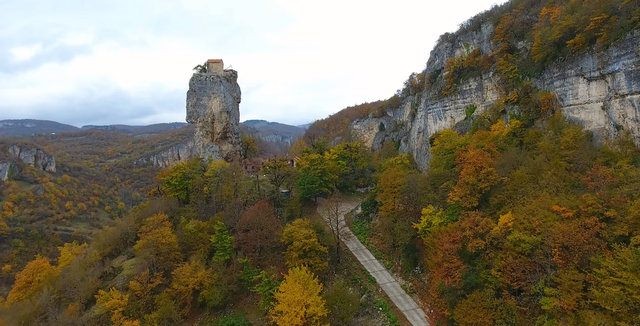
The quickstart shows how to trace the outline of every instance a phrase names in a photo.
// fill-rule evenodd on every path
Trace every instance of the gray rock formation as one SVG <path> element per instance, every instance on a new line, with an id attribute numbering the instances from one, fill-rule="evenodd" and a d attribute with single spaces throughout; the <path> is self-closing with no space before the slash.
<path id="1" fill-rule="evenodd" d="M 640 46 L 640 31 L 634 31 L 602 52 L 590 52 L 568 62 L 562 62 L 547 68 L 534 82 L 539 88 L 554 92 L 557 96 L 562 111 L 567 118 L 580 124 L 595 135 L 596 140 L 614 136 L 624 130 L 629 132 L 640 146 Z M 499 97 L 498 78 L 490 72 L 480 77 L 468 80 L 460 85 L 454 95 L 446 97 L 438 96 L 434 87 L 428 87 L 420 94 L 405 94 L 401 106 L 388 108 L 387 115 L 381 118 L 367 118 L 354 121 L 351 125 L 352 134 L 374 149 L 379 147 L 387 139 L 399 142 L 401 151 L 411 153 L 420 167 L 424 169 L 428 165 L 430 153 L 430 137 L 443 129 L 454 127 L 466 119 L 465 108 L 469 105 L 476 105 L 476 114 L 488 109 Z M 442 73 L 446 60 L 477 47 L 487 54 L 491 49 L 491 34 L 494 28 L 486 22 L 479 30 L 453 35 L 443 36 L 431 53 L 425 71 L 426 76 Z"/>
<path id="2" fill-rule="evenodd" d="M 194 73 L 190 80 L 186 100 L 187 122 L 195 125 L 194 144 L 195 152 L 201 157 L 208 159 L 221 159 L 230 160 L 239 157 L 241 149 L 239 122 L 239 105 L 241 98 L 241 91 L 237 81 L 237 72 L 233 70 L 225 70 L 221 73 L 217 72 L 205 73 Z"/>
<path id="3" fill-rule="evenodd" d="M 160 168 L 164 168 L 172 165 L 180 161 L 186 160 L 190 158 L 195 157 L 199 154 L 196 151 L 194 141 L 192 140 L 185 141 L 187 142 L 172 145 L 157 152 L 149 154 L 141 158 L 137 159 L 134 163 L 136 165 L 149 165 Z"/>
<path id="4" fill-rule="evenodd" d="M 15 158 L 20 159 L 23 163 L 44 171 L 53 173 L 56 172 L 56 165 L 55 158 L 44 151 L 38 148 L 25 146 L 21 145 L 14 144 L 8 147 L 8 151 L 11 156 Z"/>
<path id="5" fill-rule="evenodd" d="M 9 177 L 11 168 L 12 168 L 12 164 L 9 162 L 0 162 L 0 181 L 7 181 Z"/>
<path id="6" fill-rule="evenodd" d="M 616 136 L 621 130 L 629 131 L 638 145 L 640 142 L 640 31 L 635 31 L 620 42 L 600 53 L 588 53 L 571 62 L 564 62 L 548 68 L 537 81 L 538 86 L 543 89 L 551 90 L 556 93 L 564 114 L 569 119 L 583 125 L 585 129 L 592 131 L 597 138 L 602 139 Z"/>

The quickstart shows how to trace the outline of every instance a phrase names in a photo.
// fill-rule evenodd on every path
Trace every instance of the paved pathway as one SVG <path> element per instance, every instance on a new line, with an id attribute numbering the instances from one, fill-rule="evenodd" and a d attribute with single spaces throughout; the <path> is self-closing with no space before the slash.
<path id="1" fill-rule="evenodd" d="M 344 217 L 345 214 L 360 205 L 356 202 L 340 202 L 337 209 L 334 204 L 328 200 L 320 203 L 318 210 L 333 229 L 337 223 L 340 232 L 342 241 L 374 279 L 396 306 L 404 315 L 411 325 L 418 326 L 429 326 L 424 312 L 408 294 L 404 291 L 400 285 L 376 258 L 371 253 L 355 236 L 347 226 Z M 339 211 L 339 221 L 333 224 L 330 217 L 334 211 Z M 332 204 L 335 208 L 329 208 Z"/>

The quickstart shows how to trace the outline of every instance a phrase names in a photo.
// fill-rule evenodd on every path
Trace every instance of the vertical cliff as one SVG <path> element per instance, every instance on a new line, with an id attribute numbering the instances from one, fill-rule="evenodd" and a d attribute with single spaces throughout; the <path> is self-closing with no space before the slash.
<path id="1" fill-rule="evenodd" d="M 511 104 L 505 99 L 514 94 L 520 95 L 521 89 L 505 89 L 505 77 L 499 73 L 497 56 L 502 55 L 496 49 L 495 20 L 482 21 L 484 17 L 476 17 L 474 27 L 466 27 L 454 34 L 443 35 L 431 53 L 425 69 L 421 74 L 412 76 L 408 83 L 419 83 L 418 91 L 406 88 L 399 94 L 402 104 L 388 107 L 383 117 L 369 117 L 353 121 L 350 127 L 352 136 L 375 149 L 390 140 L 399 143 L 401 151 L 411 153 L 421 168 L 427 168 L 429 160 L 431 136 L 446 128 L 468 129 L 474 119 L 498 103 L 506 108 L 501 111 L 505 117 L 522 112 L 521 104 Z M 598 142 L 626 132 L 631 134 L 636 143 L 640 145 L 640 46 L 640 31 L 635 29 L 605 47 L 591 47 L 580 54 L 562 57 L 544 65 L 538 73 L 520 77 L 519 83 L 552 94 L 559 106 L 559 110 L 570 120 L 580 124 L 587 130 L 592 132 Z M 465 60 L 472 55 L 489 60 L 488 68 L 469 73 L 458 80 L 453 91 L 446 92 L 446 83 L 451 73 L 451 62 L 457 59 L 465 67 L 472 60 Z M 514 54 L 508 55 L 521 61 L 530 60 L 532 44 L 530 39 L 524 38 L 509 47 Z"/>
<path id="2" fill-rule="evenodd" d="M 233 70 L 225 70 L 221 73 L 216 71 L 194 73 L 190 80 L 186 100 L 187 122 L 195 126 L 194 143 L 196 153 L 206 159 L 210 158 L 231 160 L 239 156 L 241 148 L 239 121 L 239 105 L 241 98 L 241 91 L 237 81 L 237 72 Z"/>
<path id="3" fill-rule="evenodd" d="M 163 141 L 154 149 L 147 154 L 134 160 L 134 165 L 150 165 L 162 168 L 169 166 L 177 162 L 196 157 L 207 159 L 222 159 L 230 161 L 239 158 L 241 154 L 241 144 L 239 114 L 239 105 L 241 98 L 241 91 L 237 81 L 238 74 L 235 70 L 223 69 L 223 64 L 221 60 L 208 60 L 207 67 L 201 66 L 200 70 L 192 75 L 186 97 L 186 120 L 191 126 L 184 127 L 170 135 L 171 141 Z"/>

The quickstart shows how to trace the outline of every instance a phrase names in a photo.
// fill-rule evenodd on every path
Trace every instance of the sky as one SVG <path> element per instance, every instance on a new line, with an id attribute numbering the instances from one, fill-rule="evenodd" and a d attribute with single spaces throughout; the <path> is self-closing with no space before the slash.
<path id="1" fill-rule="evenodd" d="M 193 67 L 209 58 L 223 58 L 226 67 L 237 70 L 242 94 L 240 106 L 241 120 L 260 119 L 296 125 L 320 119 L 351 105 L 388 98 L 399 88 L 412 72 L 422 71 L 440 34 L 455 31 L 463 21 L 505 0 L 448 0 L 444 1 L 412 0 L 379 1 L 375 0 L 208 0 L 56 0 L 1 0 L 0 5 L 0 119 L 46 119 L 74 125 L 132 124 L 137 125 L 185 120 L 186 91 Z"/>

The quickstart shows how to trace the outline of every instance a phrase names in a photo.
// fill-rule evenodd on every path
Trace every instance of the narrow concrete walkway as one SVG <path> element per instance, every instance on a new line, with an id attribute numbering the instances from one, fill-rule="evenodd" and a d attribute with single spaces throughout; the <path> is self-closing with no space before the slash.
<path id="1" fill-rule="evenodd" d="M 425 313 L 408 294 L 404 291 L 400 285 L 384 267 L 358 239 L 347 226 L 344 217 L 345 214 L 356 208 L 360 204 L 357 202 L 337 202 L 329 200 L 323 200 L 318 207 L 318 211 L 334 231 L 336 227 L 340 230 L 341 240 L 352 253 L 375 280 L 391 300 L 413 326 L 429 326 Z"/>

